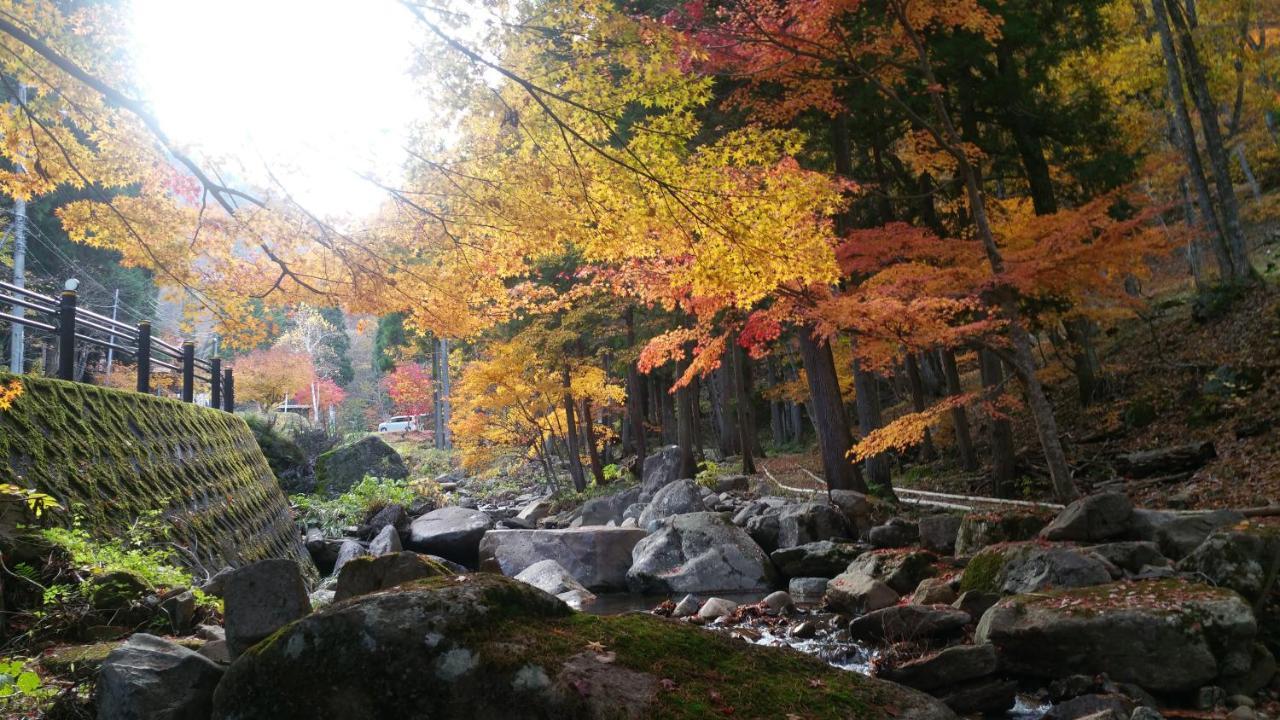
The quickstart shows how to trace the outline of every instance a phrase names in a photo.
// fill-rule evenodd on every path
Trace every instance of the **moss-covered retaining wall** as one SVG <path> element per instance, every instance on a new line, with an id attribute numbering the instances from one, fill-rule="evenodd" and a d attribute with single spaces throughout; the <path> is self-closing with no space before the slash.
<path id="1" fill-rule="evenodd" d="M 152 396 L 56 380 L 23 376 L 24 391 L 7 410 L 0 410 L 0 481 L 40 490 L 54 497 L 96 537 L 114 537 L 141 515 L 158 510 L 173 528 L 173 541 L 189 550 L 208 571 L 270 557 L 306 558 L 286 500 L 245 422 L 232 414 Z M 0 373 L 0 384 L 9 384 L 15 376 Z"/>

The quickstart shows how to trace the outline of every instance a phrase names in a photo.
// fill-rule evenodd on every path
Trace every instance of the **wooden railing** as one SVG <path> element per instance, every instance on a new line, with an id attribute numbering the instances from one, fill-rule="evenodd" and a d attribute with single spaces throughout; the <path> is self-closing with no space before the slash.
<path id="1" fill-rule="evenodd" d="M 77 306 L 76 282 L 70 280 L 60 298 L 55 299 L 0 280 L 0 304 L 35 312 L 33 316 L 0 312 L 0 321 L 53 333 L 58 337 L 57 378 L 75 381 L 76 351 L 77 341 L 108 349 L 136 359 L 137 392 L 151 393 L 152 367 L 166 368 L 181 375 L 181 401 L 194 402 L 196 381 L 207 383 L 210 390 L 210 406 L 230 412 L 234 410 L 234 380 L 232 367 L 222 368 L 221 358 L 197 359 L 193 340 L 181 341 L 176 345 L 152 336 L 151 322 L 145 321 L 130 325 Z"/>

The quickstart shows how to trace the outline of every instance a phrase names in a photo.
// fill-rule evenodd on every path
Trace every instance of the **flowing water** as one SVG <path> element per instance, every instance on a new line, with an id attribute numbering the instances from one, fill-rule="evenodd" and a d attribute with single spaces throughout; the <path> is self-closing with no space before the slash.
<path id="1" fill-rule="evenodd" d="M 838 631 L 820 630 L 812 637 L 803 639 L 790 636 L 785 630 L 763 622 L 747 620 L 741 623 L 723 624 L 717 622 L 705 626 L 708 630 L 725 633 L 759 645 L 770 647 L 788 647 L 819 658 L 837 668 L 870 675 L 873 663 L 878 653 L 875 649 L 851 640 Z M 645 595 L 621 593 L 600 594 L 595 602 L 583 610 L 597 615 L 613 615 L 639 611 L 648 612 L 670 598 L 665 595 Z M 1014 707 L 1006 713 L 1007 720 L 1040 720 L 1051 706 L 1020 695 Z M 758 594 L 716 594 L 741 605 L 759 602 Z M 813 605 L 801 603 L 797 607 L 802 614 L 811 614 L 815 619 L 824 615 L 814 611 Z"/>

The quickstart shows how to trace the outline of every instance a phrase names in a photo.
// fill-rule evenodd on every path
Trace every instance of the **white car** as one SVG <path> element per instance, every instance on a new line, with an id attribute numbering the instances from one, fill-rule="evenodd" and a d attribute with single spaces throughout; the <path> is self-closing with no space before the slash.
<path id="1" fill-rule="evenodd" d="M 378 428 L 378 432 L 405 432 L 417 430 L 417 424 L 414 418 L 410 416 L 394 416 L 379 424 Z"/>

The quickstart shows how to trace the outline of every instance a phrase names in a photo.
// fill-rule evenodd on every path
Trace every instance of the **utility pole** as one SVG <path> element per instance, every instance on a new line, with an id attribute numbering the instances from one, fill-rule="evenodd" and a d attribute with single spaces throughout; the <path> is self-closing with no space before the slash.
<path id="1" fill-rule="evenodd" d="M 112 311 L 111 318 L 114 322 L 112 327 L 114 330 L 114 323 L 117 319 L 117 315 L 119 300 L 119 290 L 117 287 L 114 292 Z M 108 345 L 108 353 L 106 367 L 106 375 L 110 376 L 112 369 L 114 348 Z M 113 332 L 110 337 L 110 342 L 113 346 L 116 341 L 116 337 Z"/>
<path id="2" fill-rule="evenodd" d="M 25 287 L 26 224 L 27 212 L 25 199 L 16 198 L 14 202 L 14 235 L 15 239 L 13 273 L 13 284 L 18 287 Z M 10 371 L 15 374 L 24 373 L 25 325 L 16 322 L 11 324 L 10 363 Z M 18 85 L 19 103 L 26 104 L 26 86 Z M 24 317 L 26 309 L 15 304 L 12 309 L 12 314 L 19 318 Z M 17 163 L 19 170 L 25 173 L 25 166 L 21 163 Z"/>

